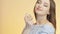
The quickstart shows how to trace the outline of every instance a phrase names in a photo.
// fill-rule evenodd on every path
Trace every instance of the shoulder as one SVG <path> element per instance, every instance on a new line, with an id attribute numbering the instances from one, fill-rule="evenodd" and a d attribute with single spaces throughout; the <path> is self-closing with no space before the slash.
<path id="1" fill-rule="evenodd" d="M 55 32 L 55 29 L 52 23 L 47 23 L 44 27 L 46 31 L 51 32 Z"/>
<path id="2" fill-rule="evenodd" d="M 54 28 L 53 24 L 49 22 L 50 23 L 48 23 L 44 26 L 49 27 L 53 27 Z"/>

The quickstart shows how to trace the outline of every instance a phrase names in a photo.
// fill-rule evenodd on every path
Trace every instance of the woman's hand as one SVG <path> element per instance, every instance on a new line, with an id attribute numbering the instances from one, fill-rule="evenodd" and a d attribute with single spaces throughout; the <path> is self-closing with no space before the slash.
<path id="1" fill-rule="evenodd" d="M 32 19 L 31 15 L 26 13 L 24 18 L 26 25 L 22 33 L 23 34 L 29 34 L 30 28 L 33 24 L 33 17 Z"/>
<path id="2" fill-rule="evenodd" d="M 24 18 L 26 25 L 26 26 L 30 26 L 33 25 L 33 19 L 30 14 L 28 14 L 26 13 Z"/>

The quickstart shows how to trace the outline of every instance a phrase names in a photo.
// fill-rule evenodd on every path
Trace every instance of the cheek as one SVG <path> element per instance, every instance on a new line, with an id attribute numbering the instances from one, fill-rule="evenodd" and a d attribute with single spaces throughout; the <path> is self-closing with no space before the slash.
<path id="1" fill-rule="evenodd" d="M 49 11 L 49 7 L 44 7 L 43 10 L 45 11 Z"/>
<path id="2" fill-rule="evenodd" d="M 43 9 L 43 13 L 46 14 L 50 13 L 49 12 L 49 7 L 44 7 Z"/>

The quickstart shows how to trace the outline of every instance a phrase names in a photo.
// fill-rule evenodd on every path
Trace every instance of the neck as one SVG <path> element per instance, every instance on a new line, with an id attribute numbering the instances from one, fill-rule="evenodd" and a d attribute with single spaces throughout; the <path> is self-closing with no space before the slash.
<path id="1" fill-rule="evenodd" d="M 47 15 L 41 16 L 42 15 L 37 15 L 37 24 L 44 24 L 48 22 L 47 17 Z"/>

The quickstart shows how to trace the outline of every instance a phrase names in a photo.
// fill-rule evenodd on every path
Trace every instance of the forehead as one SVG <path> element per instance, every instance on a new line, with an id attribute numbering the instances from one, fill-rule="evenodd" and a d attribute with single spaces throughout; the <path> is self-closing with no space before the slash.
<path id="1" fill-rule="evenodd" d="M 50 2 L 49 0 L 39 0 L 38 1 L 47 3 L 51 3 Z"/>

